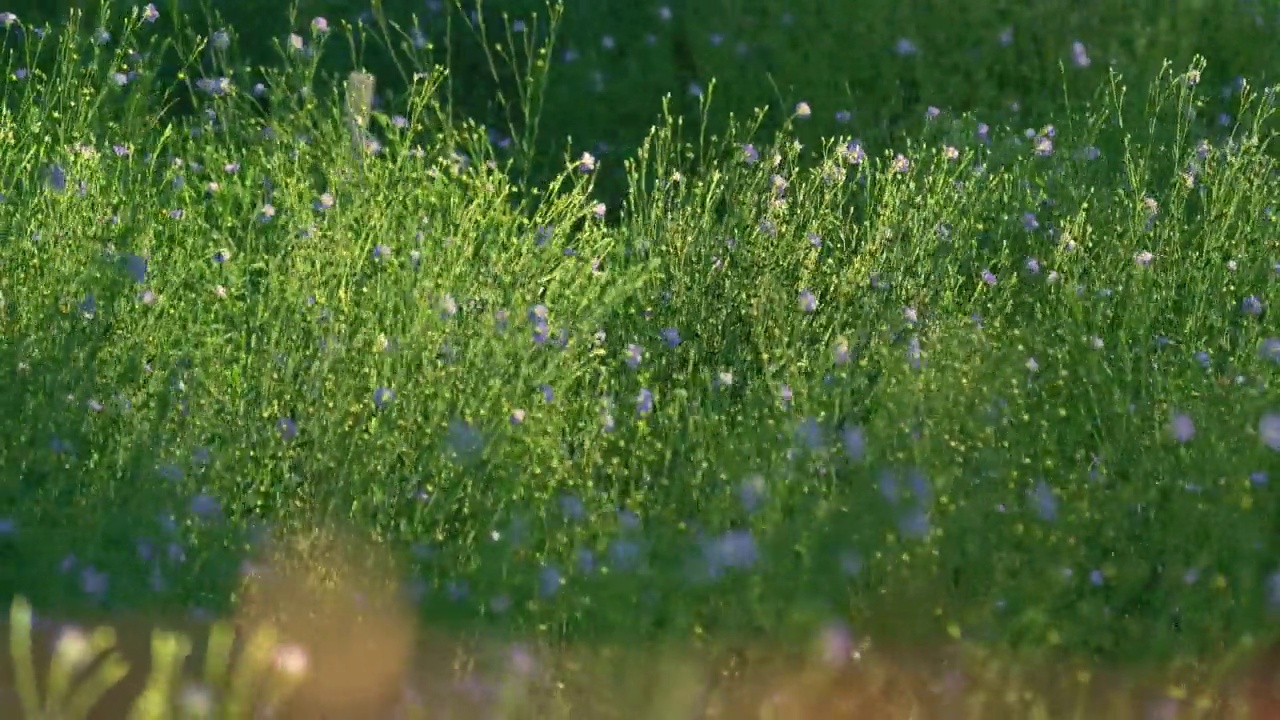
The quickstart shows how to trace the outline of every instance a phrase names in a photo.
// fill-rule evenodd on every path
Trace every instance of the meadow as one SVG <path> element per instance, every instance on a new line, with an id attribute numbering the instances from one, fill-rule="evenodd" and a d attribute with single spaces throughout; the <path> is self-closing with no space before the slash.
<path id="1" fill-rule="evenodd" d="M 520 45 L 510 23 L 479 35 L 498 116 L 451 90 L 470 75 L 390 40 L 398 30 L 374 5 L 373 29 L 298 17 L 268 65 L 237 56 L 236 36 L 159 7 L 111 4 L 46 26 L 0 11 L 0 373 L 0 605 L 11 607 L 9 659 L 0 664 L 0 710 L 21 717 L 250 717 L 249 702 L 283 702 L 278 716 L 396 717 L 969 717 L 1277 717 L 1241 688 L 1276 642 L 1280 601 L 1280 324 L 1280 184 L 1275 47 L 1226 42 L 1280 27 L 1269 4 L 1222 16 L 1198 40 L 1177 30 L 1213 3 L 1189 3 L 1129 61 L 1116 42 L 1070 41 L 1036 64 L 1034 88 L 1014 69 L 965 84 L 917 56 L 941 25 L 887 51 L 911 67 L 913 100 L 888 64 L 859 66 L 861 89 L 799 96 L 747 62 L 733 83 L 708 82 L 694 102 L 639 85 L 633 105 L 569 98 L 551 42 L 586 42 L 570 8 L 545 7 Z M 393 72 L 350 73 L 380 31 Z M 623 135 L 607 147 L 568 140 L 569 129 L 611 126 Z M 968 19 L 1017 58 L 996 9 Z M 247 640 L 264 619 L 280 634 Z"/>

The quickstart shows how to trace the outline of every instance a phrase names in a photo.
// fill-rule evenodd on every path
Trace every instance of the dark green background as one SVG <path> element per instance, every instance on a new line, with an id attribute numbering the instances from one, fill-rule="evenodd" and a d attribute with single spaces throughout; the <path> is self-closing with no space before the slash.
<path id="1" fill-rule="evenodd" d="M 980 0 L 961 4 L 948 0 L 682 0 L 567 0 L 555 49 L 535 157 L 539 175 L 560 169 L 563 151 L 592 150 L 609 159 L 627 154 L 660 117 L 663 96 L 671 93 L 674 112 L 696 118 L 699 102 L 688 91 L 689 83 L 717 80 L 709 127 L 720 130 L 731 112 L 743 117 L 766 103 L 775 110 L 765 125 L 777 126 L 798 100 L 809 101 L 815 114 L 799 128 L 806 143 L 836 133 L 858 137 L 877 150 L 918 133 L 928 105 L 952 112 L 972 112 L 990 125 L 1038 126 L 1054 121 L 1065 101 L 1090 97 L 1105 79 L 1109 62 L 1125 74 L 1129 87 L 1142 87 L 1167 58 L 1181 71 L 1197 53 L 1208 59 L 1206 81 L 1213 90 L 1243 75 L 1256 85 L 1275 81 L 1280 65 L 1280 4 L 1272 0 L 1037 0 Z M 196 33 L 224 26 L 235 29 L 235 52 L 250 66 L 279 63 L 274 44 L 293 31 L 308 37 L 310 18 L 324 15 L 333 26 L 372 20 L 369 2 L 301 0 L 291 24 L 288 4 L 249 0 L 161 1 L 157 32 L 172 32 L 176 14 Z M 387 19 L 410 28 L 415 22 L 433 44 L 432 60 L 450 67 L 449 95 L 456 111 L 505 133 L 508 127 L 495 97 L 500 86 L 513 96 L 510 74 L 495 82 L 478 39 L 462 20 L 475 2 L 387 0 L 381 5 Z M 405 87 L 384 46 L 370 37 L 355 64 L 345 40 L 330 41 L 320 66 L 332 75 L 358 64 L 378 76 L 380 90 L 395 94 Z M 6 5 L 26 21 L 64 18 L 71 6 L 83 6 L 94 23 L 95 0 L 12 0 Z M 500 36 L 502 20 L 548 15 L 542 0 L 490 0 L 482 5 L 492 33 Z M 1071 43 L 1083 41 L 1093 62 L 1083 70 L 1071 64 Z M 893 50 L 899 37 L 910 38 L 920 52 L 904 57 Z M 852 111 L 853 121 L 843 125 L 834 118 L 838 110 Z M 111 2 L 117 15 L 142 3 Z M 616 183 L 621 162 L 613 162 L 607 175 Z M 1010 44 L 1000 41 L 1005 28 L 1013 30 Z M 670 7 L 670 20 L 661 19 L 658 7 Z M 578 54 L 574 62 L 563 60 L 567 49 Z"/>

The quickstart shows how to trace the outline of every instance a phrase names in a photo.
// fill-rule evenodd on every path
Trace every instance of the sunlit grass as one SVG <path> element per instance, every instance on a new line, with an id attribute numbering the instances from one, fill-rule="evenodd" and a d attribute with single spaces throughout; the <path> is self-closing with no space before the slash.
<path id="1" fill-rule="evenodd" d="M 776 134 L 761 131 L 766 113 L 696 133 L 668 115 L 624 166 L 629 188 L 621 205 L 605 205 L 595 179 L 618 160 L 573 153 L 554 183 L 526 184 L 479 126 L 453 121 L 441 100 L 442 68 L 414 67 L 412 92 L 397 105 L 372 111 L 366 91 L 315 92 L 316 45 L 341 41 L 321 25 L 282 44 L 278 67 L 246 75 L 228 63 L 219 38 L 158 37 L 140 9 L 121 22 L 37 31 L 8 20 L 0 136 L 0 368 L 0 597 L 24 596 L 61 614 L 196 611 L 227 616 L 246 604 L 264 540 L 343 523 L 397 566 L 386 590 L 432 624 L 556 643 L 795 647 L 837 631 L 890 648 L 960 643 L 1016 669 L 1024 658 L 1185 668 L 1186 682 L 1222 687 L 1217 672 L 1271 642 L 1278 603 L 1275 476 L 1280 445 L 1280 337 L 1271 308 L 1280 298 L 1276 89 L 1238 85 L 1226 123 L 1207 115 L 1201 61 L 1135 89 L 1113 72 L 1088 104 L 1030 128 L 994 128 L 940 109 L 912 143 L 880 148 L 843 136 L 804 146 L 793 132 L 811 108 L 786 107 Z M 180 59 L 204 110 L 188 123 L 154 122 L 168 95 L 149 73 L 148 55 Z M 184 656 L 187 640 L 159 635 L 156 650 Z M 333 547 L 317 545 L 306 560 L 323 575 Z M 105 633 L 84 637 L 97 654 L 113 645 Z M 985 705 L 969 717 L 1003 717 Z"/>

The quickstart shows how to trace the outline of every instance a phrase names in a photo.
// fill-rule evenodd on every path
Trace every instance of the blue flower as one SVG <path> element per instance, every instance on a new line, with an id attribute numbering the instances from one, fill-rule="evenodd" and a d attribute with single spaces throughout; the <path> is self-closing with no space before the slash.
<path id="1" fill-rule="evenodd" d="M 283 439 L 287 441 L 294 439 L 298 433 L 298 429 L 296 424 L 291 418 L 283 417 L 276 422 L 277 430 Z"/>
<path id="2" fill-rule="evenodd" d="M 130 254 L 125 257 L 125 263 L 126 271 L 134 281 L 136 283 L 141 284 L 145 282 L 148 268 L 148 263 L 147 259 L 137 255 Z"/>
<path id="3" fill-rule="evenodd" d="M 1058 501 L 1051 487 L 1043 481 L 1039 481 L 1030 493 L 1034 508 L 1038 515 L 1046 521 L 1053 521 L 1057 518 L 1058 508 Z"/>
<path id="4" fill-rule="evenodd" d="M 561 572 L 553 565 L 546 565 L 539 571 L 538 590 L 540 595 L 545 598 L 549 598 L 557 593 L 561 587 L 564 581 Z"/>
<path id="5" fill-rule="evenodd" d="M 642 388 L 637 395 L 636 408 L 637 415 L 645 416 L 651 413 L 653 409 L 653 396 L 651 391 L 646 388 Z"/>

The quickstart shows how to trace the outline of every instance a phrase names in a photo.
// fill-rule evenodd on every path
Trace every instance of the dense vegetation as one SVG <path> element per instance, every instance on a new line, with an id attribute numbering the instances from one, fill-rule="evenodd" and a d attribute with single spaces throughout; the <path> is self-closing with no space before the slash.
<path id="1" fill-rule="evenodd" d="M 1139 17 L 978 4 L 959 19 L 940 8 L 901 16 L 873 2 L 856 24 L 880 45 L 850 42 L 826 3 L 774 25 L 758 7 L 728 13 L 629 4 L 631 35 L 609 34 L 606 10 L 568 12 L 553 55 L 545 32 L 558 7 L 519 28 L 487 23 L 496 85 L 475 82 L 475 45 L 456 70 L 388 42 L 403 72 L 375 73 L 391 93 L 362 115 L 346 40 L 335 17 L 295 21 L 272 62 L 257 69 L 237 55 L 236 34 L 154 7 L 117 7 L 46 27 L 4 14 L 0 148 L 0 603 L 21 595 L 57 613 L 233 609 L 262 538 L 341 524 L 400 562 L 410 598 L 430 622 L 557 641 L 803 642 L 831 628 L 890 644 L 953 641 L 1094 662 L 1214 661 L 1271 642 L 1280 601 L 1277 475 L 1280 470 L 1280 179 L 1276 157 L 1277 47 L 1235 41 L 1278 28 L 1274 6 L 1231 10 L 1192 3 L 1131 36 Z M 694 107 L 658 92 L 690 69 L 642 54 L 685 44 L 696 82 L 736 62 Z M 374 11 L 366 41 L 397 32 Z M 529 42 L 511 64 L 501 60 L 516 35 Z M 601 101 L 576 85 L 601 75 Z M 723 20 L 722 36 L 703 48 L 702 35 Z M 1214 11 L 1199 35 L 1178 30 Z M 849 48 L 848 80 L 831 66 Z M 975 45 L 943 50 L 957 32 Z M 978 63 L 957 83 L 961 56 Z M 750 61 L 728 59 L 740 40 Z"/>

